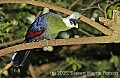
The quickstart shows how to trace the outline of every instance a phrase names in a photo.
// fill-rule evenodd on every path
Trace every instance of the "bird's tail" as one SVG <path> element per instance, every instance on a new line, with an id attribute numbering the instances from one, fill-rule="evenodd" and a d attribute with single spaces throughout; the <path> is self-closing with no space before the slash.
<path id="1" fill-rule="evenodd" d="M 30 53 L 30 50 L 28 50 L 24 52 L 20 51 L 22 52 L 16 52 L 12 57 L 11 63 L 12 63 L 14 67 L 16 67 L 23 66 L 25 63 Z"/>

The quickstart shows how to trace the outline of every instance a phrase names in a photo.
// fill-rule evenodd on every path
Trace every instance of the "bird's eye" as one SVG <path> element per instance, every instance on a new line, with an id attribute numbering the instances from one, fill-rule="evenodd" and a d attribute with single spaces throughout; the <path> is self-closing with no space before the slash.
<path id="1" fill-rule="evenodd" d="M 71 25 L 76 25 L 76 20 L 71 18 L 70 20 L 69 20 Z"/>
<path id="2" fill-rule="evenodd" d="M 70 24 L 73 25 L 75 23 L 72 21 L 70 21 Z"/>

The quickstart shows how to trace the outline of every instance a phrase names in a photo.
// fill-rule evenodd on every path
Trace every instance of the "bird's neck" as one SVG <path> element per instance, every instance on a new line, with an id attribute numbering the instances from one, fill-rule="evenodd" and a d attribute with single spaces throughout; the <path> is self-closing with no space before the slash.
<path id="1" fill-rule="evenodd" d="M 63 18 L 63 21 L 67 27 L 69 24 L 69 19 L 67 18 Z"/>

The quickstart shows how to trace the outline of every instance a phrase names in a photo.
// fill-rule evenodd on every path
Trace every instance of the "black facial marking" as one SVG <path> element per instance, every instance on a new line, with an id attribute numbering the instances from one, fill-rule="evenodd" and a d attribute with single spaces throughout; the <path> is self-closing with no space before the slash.
<path id="1" fill-rule="evenodd" d="M 76 25 L 76 19 L 72 18 L 70 19 L 69 20 L 71 24 L 72 26 L 72 24 Z"/>

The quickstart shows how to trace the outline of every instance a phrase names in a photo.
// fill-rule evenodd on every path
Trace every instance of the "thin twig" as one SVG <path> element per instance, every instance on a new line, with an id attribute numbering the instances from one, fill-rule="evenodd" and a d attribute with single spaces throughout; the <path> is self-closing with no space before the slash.
<path id="1" fill-rule="evenodd" d="M 110 6 L 116 2 L 117 2 L 119 1 L 115 0 L 111 2 L 107 1 L 107 4 L 105 8 L 104 7 L 105 18 L 107 18 L 107 10 Z"/>
<path id="2" fill-rule="evenodd" d="M 0 75 L 5 71 L 9 69 L 12 65 L 12 63 L 7 64 L 3 69 L 2 67 L 2 70 L 0 71 Z"/>
<path id="3" fill-rule="evenodd" d="M 41 14 L 42 16 L 42 11 L 39 11 L 36 16 L 35 19 L 36 20 Z"/>
<path id="4" fill-rule="evenodd" d="M 92 3 L 85 8 L 84 8 L 82 13 L 83 13 L 87 10 L 89 9 L 96 8 L 100 10 L 104 13 L 105 18 L 107 18 L 107 11 L 108 7 L 109 7 L 116 2 L 117 2 L 120 0 L 116 1 L 118 0 L 111 1 L 113 2 L 107 1 L 106 3 L 106 7 L 104 8 L 100 8 L 102 7 L 98 4 L 98 6 L 95 6 L 93 5 L 97 3 L 101 0 L 95 1 L 97 0 L 94 0 Z"/>
<path id="5" fill-rule="evenodd" d="M 68 9 L 70 9 L 80 1 L 78 0 L 75 1 L 70 5 Z"/>
<path id="6" fill-rule="evenodd" d="M 87 7 L 83 9 L 82 13 L 83 13 L 95 4 L 96 0 L 92 0 L 94 1 L 90 3 Z"/>
<path id="7" fill-rule="evenodd" d="M 94 1 L 90 3 L 86 8 L 82 9 L 83 10 L 82 14 L 83 13 L 87 10 L 92 8 L 90 7 L 92 7 L 100 1 L 101 0 L 92 0 Z"/>
<path id="8" fill-rule="evenodd" d="M 32 78 L 37 78 L 35 74 L 31 63 L 28 68 L 30 73 L 31 73 Z"/>
<path id="9" fill-rule="evenodd" d="M 90 37 L 96 37 L 94 35 L 90 34 L 87 32 L 81 29 L 79 29 L 77 30 L 85 34 Z"/>

